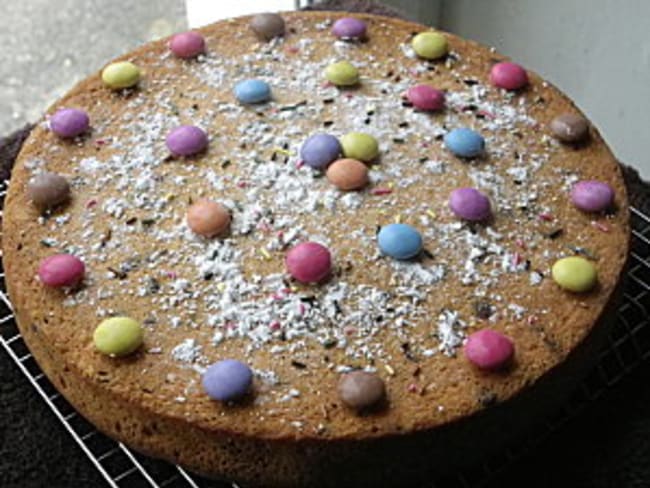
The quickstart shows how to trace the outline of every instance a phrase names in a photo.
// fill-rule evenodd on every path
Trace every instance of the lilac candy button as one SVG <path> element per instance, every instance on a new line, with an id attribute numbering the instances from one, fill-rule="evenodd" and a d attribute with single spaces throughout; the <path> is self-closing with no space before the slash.
<path id="1" fill-rule="evenodd" d="M 57 254 L 45 258 L 40 264 L 38 270 L 38 275 L 40 280 L 44 285 L 52 287 L 61 287 L 77 285 L 82 280 L 85 273 L 85 266 L 83 262 L 75 256 L 67 254 Z"/>
<path id="2" fill-rule="evenodd" d="M 365 38 L 367 28 L 366 23 L 359 19 L 351 17 L 347 17 L 339 19 L 335 22 L 332 28 L 332 34 L 337 37 L 343 39 L 361 39 Z"/>
<path id="3" fill-rule="evenodd" d="M 65 108 L 57 111 L 50 119 L 49 124 L 52 131 L 59 136 L 65 138 L 73 138 L 87 131 L 89 126 L 89 118 L 86 112 L 82 110 L 71 108 Z"/>
<path id="4" fill-rule="evenodd" d="M 179 33 L 173 36 L 169 42 L 169 48 L 177 57 L 184 58 L 193 58 L 205 52 L 205 40 L 202 35 L 197 32 L 191 31 Z"/>
<path id="5" fill-rule="evenodd" d="M 456 216 L 469 221 L 480 221 L 485 220 L 491 216 L 491 206 L 489 198 L 481 192 L 473 188 L 459 188 L 452 191 L 449 200 L 449 207 Z"/>
<path id="6" fill-rule="evenodd" d="M 595 180 L 586 180 L 577 182 L 572 188 L 571 193 L 571 199 L 577 208 L 586 212 L 600 212 L 605 210 L 612 206 L 614 198 L 614 192 L 611 186 L 607 183 Z"/>
<path id="7" fill-rule="evenodd" d="M 329 164 L 338 159 L 343 151 L 341 144 L 337 138 L 329 134 L 319 133 L 311 136 L 304 142 L 300 150 L 300 155 L 305 164 L 315 169 L 325 169 Z"/>
<path id="8" fill-rule="evenodd" d="M 484 329 L 471 334 L 468 338 L 464 348 L 464 353 L 468 360 L 481 369 L 491 370 L 498 369 L 506 365 L 510 361 L 514 354 L 514 346 L 511 340 L 504 335 L 496 331 L 489 329 Z"/>
<path id="9" fill-rule="evenodd" d="M 188 156 L 196 154 L 205 149 L 208 143 L 208 139 L 206 133 L 198 127 L 190 125 L 185 125 L 176 128 L 169 132 L 166 138 L 166 144 L 168 148 L 174 155 L 183 156 Z"/>
<path id="10" fill-rule="evenodd" d="M 222 401 L 234 401 L 239 399 L 246 395 L 251 389 L 253 376 L 250 367 L 240 361 L 231 359 L 227 359 L 211 364 L 202 375 L 202 386 L 209 397 L 215 400 Z"/>

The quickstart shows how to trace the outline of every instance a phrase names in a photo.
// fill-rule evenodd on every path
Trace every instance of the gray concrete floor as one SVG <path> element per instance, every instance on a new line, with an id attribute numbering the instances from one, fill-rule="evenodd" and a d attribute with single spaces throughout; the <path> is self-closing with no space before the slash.
<path id="1" fill-rule="evenodd" d="M 142 43 L 185 28 L 184 0 L 160 0 L 156 1 L 126 0 L 10 0 L 4 2 L 0 22 L 0 137 L 28 122 L 37 121 L 47 107 L 69 89 L 77 81 L 100 68 L 104 63 Z"/>

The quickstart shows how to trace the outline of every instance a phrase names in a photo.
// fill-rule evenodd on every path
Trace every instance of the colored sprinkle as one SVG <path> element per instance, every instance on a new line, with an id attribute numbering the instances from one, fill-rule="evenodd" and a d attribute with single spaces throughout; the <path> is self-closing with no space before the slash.
<path id="1" fill-rule="evenodd" d="M 380 188 L 376 188 L 372 189 L 370 193 L 373 195 L 378 195 L 378 196 L 390 194 L 392 193 L 392 189 L 383 187 L 378 187 Z"/>
<path id="2" fill-rule="evenodd" d="M 607 225 L 601 222 L 596 221 L 592 221 L 591 224 L 592 226 L 601 231 L 606 233 L 610 231 L 610 227 Z"/>

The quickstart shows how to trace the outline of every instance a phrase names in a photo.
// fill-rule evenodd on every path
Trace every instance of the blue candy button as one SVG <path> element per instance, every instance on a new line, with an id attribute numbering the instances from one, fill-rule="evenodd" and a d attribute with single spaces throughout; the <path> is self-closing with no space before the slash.
<path id="1" fill-rule="evenodd" d="M 269 84 L 264 81 L 256 79 L 248 79 L 237 83 L 234 89 L 235 95 L 239 102 L 243 104 L 252 104 L 266 102 L 271 98 L 271 90 Z"/>
<path id="2" fill-rule="evenodd" d="M 399 260 L 405 260 L 415 256 L 422 250 L 422 238 L 419 232 L 411 226 L 406 224 L 391 224 L 382 227 L 377 237 L 379 247 L 383 254 L 387 255 Z"/>
<path id="3" fill-rule="evenodd" d="M 468 128 L 456 128 L 445 135 L 444 140 L 446 147 L 456 155 L 465 158 L 470 158 L 478 156 L 484 151 L 485 145 L 485 140 L 480 134 L 473 130 Z"/>

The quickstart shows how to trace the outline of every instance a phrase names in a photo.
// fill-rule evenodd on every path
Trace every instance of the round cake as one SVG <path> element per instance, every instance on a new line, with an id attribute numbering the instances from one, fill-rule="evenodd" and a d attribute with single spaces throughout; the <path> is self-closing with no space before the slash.
<path id="1" fill-rule="evenodd" d="M 482 458 L 521 436 L 566 396 L 595 359 L 620 289 L 629 247 L 628 201 L 619 165 L 600 136 L 568 98 L 537 75 L 481 45 L 413 23 L 372 15 L 304 12 L 240 17 L 149 44 L 120 58 L 73 88 L 29 135 L 14 168 L 3 218 L 3 249 L 7 285 L 23 337 L 46 374 L 69 401 L 100 430 L 134 448 L 211 476 L 235 480 L 246 486 L 387 486 L 427 480 Z"/>

